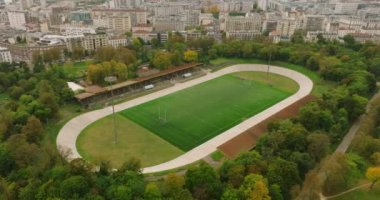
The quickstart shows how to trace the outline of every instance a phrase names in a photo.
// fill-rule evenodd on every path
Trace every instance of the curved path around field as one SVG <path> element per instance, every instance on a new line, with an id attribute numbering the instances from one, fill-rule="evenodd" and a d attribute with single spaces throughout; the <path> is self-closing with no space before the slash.
<path id="1" fill-rule="evenodd" d="M 270 68 L 270 72 L 288 77 L 297 82 L 300 87 L 296 93 L 261 112 L 224 132 L 191 150 L 172 160 L 158 165 L 144 168 L 143 173 L 149 173 L 158 172 L 172 169 L 190 164 L 203 158 L 216 150 L 218 146 L 226 142 L 240 134 L 286 107 L 296 102 L 310 93 L 313 87 L 313 82 L 306 76 L 298 72 L 281 67 L 271 66 Z M 243 71 L 258 71 L 267 72 L 267 65 L 253 64 L 238 64 L 223 69 L 216 72 L 210 73 L 202 77 L 182 83 L 178 83 L 173 86 L 132 100 L 116 105 L 115 106 L 115 111 L 118 112 L 123 110 L 161 97 L 186 88 L 199 84 L 226 74 Z M 82 130 L 92 123 L 108 115 L 112 114 L 112 107 L 110 106 L 105 108 L 82 114 L 70 120 L 60 131 L 57 137 L 57 146 L 60 150 L 65 152 L 69 151 L 68 159 L 70 160 L 81 157 L 76 148 L 76 140 Z"/>

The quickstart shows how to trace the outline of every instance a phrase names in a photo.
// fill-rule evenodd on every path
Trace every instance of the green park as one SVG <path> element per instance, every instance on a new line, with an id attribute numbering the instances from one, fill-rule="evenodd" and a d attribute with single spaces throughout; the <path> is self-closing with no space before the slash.
<path id="1" fill-rule="evenodd" d="M 145 43 L 136 37 L 125 47 L 100 47 L 92 51 L 77 47 L 75 52 L 53 48 L 34 53 L 30 62 L 0 63 L 0 199 L 157 199 L 205 200 L 214 199 L 230 200 L 257 199 L 268 200 L 301 199 L 374 200 L 379 198 L 380 164 L 380 96 L 377 88 L 380 77 L 380 45 L 373 42 L 362 42 L 349 35 L 331 41 L 319 34 L 315 42 L 306 41 L 303 30 L 297 30 L 287 42 L 272 43 L 270 36 L 261 35 L 251 40 L 243 41 L 224 37 L 216 39 L 203 35 L 196 39 L 186 38 L 179 33 L 170 33 L 166 42 L 155 40 Z M 268 121 L 268 125 L 260 129 L 260 135 L 249 149 L 230 157 L 220 149 L 182 167 L 147 174 L 146 169 L 159 166 L 193 152 L 232 128 L 247 123 L 251 123 L 250 119 L 289 99 L 304 86 L 292 79 L 273 73 L 246 71 L 224 74 L 213 79 L 208 79 L 212 73 L 226 72 L 238 64 L 256 64 L 277 66 L 306 76 L 313 87 L 304 105 L 292 104 L 298 110 L 293 116 Z M 205 74 L 155 90 L 143 91 L 130 96 L 126 95 L 113 99 L 105 97 L 89 107 L 84 106 L 76 97 L 88 91 L 75 93 L 69 88 L 67 82 L 74 82 L 85 87 L 108 88 L 104 78 L 110 75 L 117 77 L 118 85 L 144 78 L 141 74 L 146 68 L 158 74 L 198 63 Z M 114 103 L 119 110 L 113 115 L 110 105 Z M 87 116 L 91 120 L 75 121 L 82 116 Z M 62 136 L 61 131 L 79 134 Z M 104 112 L 99 118 L 90 113 Z M 147 100 L 132 105 L 139 98 Z M 206 80 L 202 83 L 190 85 L 200 80 Z M 161 91 L 163 96 L 154 95 Z"/>

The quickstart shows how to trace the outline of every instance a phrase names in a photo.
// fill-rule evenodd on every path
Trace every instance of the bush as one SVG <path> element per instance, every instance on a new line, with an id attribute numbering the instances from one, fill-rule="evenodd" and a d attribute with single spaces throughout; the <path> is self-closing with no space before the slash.
<path id="1" fill-rule="evenodd" d="M 223 159 L 224 158 L 224 154 L 220 151 L 218 150 L 216 151 L 211 154 L 211 158 L 215 161 L 219 161 Z"/>

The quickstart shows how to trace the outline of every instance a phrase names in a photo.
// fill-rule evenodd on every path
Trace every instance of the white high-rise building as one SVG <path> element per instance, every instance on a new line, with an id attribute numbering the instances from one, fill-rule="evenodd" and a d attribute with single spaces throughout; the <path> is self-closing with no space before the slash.
<path id="1" fill-rule="evenodd" d="M 251 13 L 244 16 L 228 16 L 226 20 L 226 31 L 229 32 L 243 31 L 256 32 L 260 33 L 261 32 L 262 24 L 262 20 L 260 15 L 256 13 Z"/>
<path id="2" fill-rule="evenodd" d="M 112 0 L 108 2 L 109 9 L 110 8 L 127 8 L 131 9 L 136 8 L 140 8 L 143 2 L 143 0 Z"/>
<path id="3" fill-rule="evenodd" d="M 26 30 L 25 23 L 26 25 L 26 13 L 22 11 L 8 11 L 8 18 L 10 25 L 10 27 L 21 30 Z"/>
<path id="4" fill-rule="evenodd" d="M 168 4 L 162 4 L 154 6 L 154 14 L 157 18 L 158 17 L 168 16 L 179 15 L 185 12 L 184 11 L 189 9 L 190 7 L 190 5 L 185 3 L 172 3 Z"/>
<path id="5" fill-rule="evenodd" d="M 265 11 L 266 9 L 267 11 L 268 5 L 268 0 L 257 0 L 257 4 L 258 8 L 259 8 Z"/>
<path id="6" fill-rule="evenodd" d="M 33 0 L 20 0 L 21 9 L 24 10 L 25 10 L 33 6 Z"/>
<path id="7" fill-rule="evenodd" d="M 147 22 L 147 13 L 145 10 L 137 9 L 92 9 L 92 14 L 93 24 L 97 27 L 108 27 L 106 28 L 121 30 L 126 31 L 130 31 L 131 27 L 132 26 L 138 24 L 146 24 Z"/>
<path id="8" fill-rule="evenodd" d="M 65 25 L 60 25 L 60 33 L 65 36 L 82 36 L 85 34 L 95 34 L 96 32 L 95 28 L 90 26 L 75 26 L 67 24 Z"/>
<path id="9" fill-rule="evenodd" d="M 0 25 L 1 23 L 5 23 L 9 22 L 8 18 L 7 11 L 4 10 L 0 10 Z"/>
<path id="10" fill-rule="evenodd" d="M 307 22 L 303 24 L 305 30 L 310 31 L 320 31 L 325 30 L 327 23 L 327 19 L 325 16 L 321 15 L 306 15 L 305 18 L 305 22 Z"/>
<path id="11" fill-rule="evenodd" d="M 295 19 L 291 19 L 289 18 L 287 19 L 282 19 L 278 21 L 276 32 L 281 36 L 290 37 L 295 31 L 297 27 L 297 23 Z"/>
<path id="12" fill-rule="evenodd" d="M 40 0 L 40 5 L 42 8 L 46 8 L 46 0 Z"/>
<path id="13" fill-rule="evenodd" d="M 0 62 L 12 62 L 12 57 L 10 52 L 7 48 L 1 47 L 0 48 Z"/>
<path id="14" fill-rule="evenodd" d="M 335 6 L 335 13 L 338 14 L 356 14 L 356 13 L 358 9 L 358 5 L 360 4 L 356 3 L 350 3 L 344 2 L 346 3 L 337 3 Z"/>
<path id="15" fill-rule="evenodd" d="M 185 10 L 183 14 L 182 13 L 183 20 L 185 23 L 185 27 L 194 27 L 199 25 L 199 22 L 200 10 Z"/>
<path id="16" fill-rule="evenodd" d="M 256 36 L 261 34 L 262 28 L 262 19 L 260 15 L 256 13 L 247 13 L 246 16 L 228 16 L 226 19 L 226 36 L 238 39 L 247 40 L 252 39 Z"/>

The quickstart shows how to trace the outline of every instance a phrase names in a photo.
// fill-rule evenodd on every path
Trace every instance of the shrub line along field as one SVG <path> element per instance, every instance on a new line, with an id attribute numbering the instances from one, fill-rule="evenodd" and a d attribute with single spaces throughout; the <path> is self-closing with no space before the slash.
<path id="1" fill-rule="evenodd" d="M 117 113 L 117 123 L 119 139 L 118 145 L 108 145 L 113 139 L 112 124 L 111 115 L 99 120 L 84 129 L 78 138 L 77 143 L 78 149 L 82 156 L 88 160 L 94 162 L 105 159 L 110 160 L 113 166 L 120 166 L 124 160 L 130 157 L 135 157 L 141 159 L 143 166 L 150 166 L 172 159 L 193 148 L 257 113 L 297 91 L 299 87 L 296 82 L 286 77 L 271 73 L 267 76 L 266 72 L 235 72 L 171 94 L 135 107 Z M 166 123 L 158 118 L 161 111 L 161 118 L 164 118 L 166 112 Z"/>
<path id="2" fill-rule="evenodd" d="M 128 109 L 121 112 L 122 115 L 142 126 L 169 142 L 183 151 L 187 151 L 201 144 L 228 129 L 291 95 L 291 93 L 278 89 L 275 87 L 255 81 L 246 77 L 240 76 L 233 74 L 229 74 L 160 98 Z M 249 74 L 253 72 L 245 72 Z"/>

